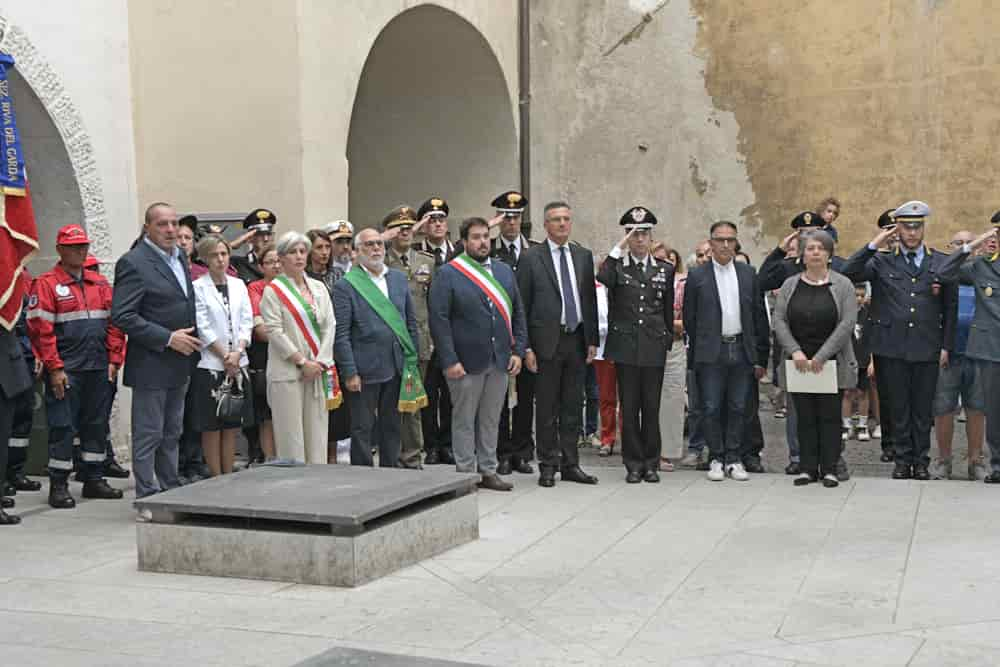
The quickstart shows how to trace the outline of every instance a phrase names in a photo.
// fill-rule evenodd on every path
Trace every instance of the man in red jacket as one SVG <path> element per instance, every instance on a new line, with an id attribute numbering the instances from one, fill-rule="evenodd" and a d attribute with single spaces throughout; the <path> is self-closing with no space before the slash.
<path id="1" fill-rule="evenodd" d="M 117 499 L 122 497 L 122 492 L 108 485 L 104 478 L 106 455 L 104 441 L 110 404 L 113 399 L 118 370 L 122 363 L 123 333 L 110 323 L 112 291 L 109 283 L 101 274 L 84 268 L 90 241 L 82 227 L 74 224 L 59 229 L 56 248 L 61 260 L 52 270 L 39 276 L 34 282 L 29 300 L 28 327 L 32 344 L 44 366 L 46 378 L 46 410 L 49 433 L 49 468 L 50 483 L 49 504 L 55 508 L 72 508 L 76 503 L 68 489 L 68 477 L 73 468 L 72 440 L 69 436 L 75 429 L 81 440 L 84 484 L 82 494 L 85 498 Z"/>

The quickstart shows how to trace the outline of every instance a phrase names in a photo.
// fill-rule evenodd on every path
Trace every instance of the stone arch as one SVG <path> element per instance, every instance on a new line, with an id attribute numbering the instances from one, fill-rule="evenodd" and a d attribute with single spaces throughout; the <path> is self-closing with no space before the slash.
<path id="1" fill-rule="evenodd" d="M 358 84 L 352 112 L 347 147 L 350 219 L 359 227 L 375 226 L 389 209 L 402 202 L 416 206 L 433 193 L 448 198 L 454 230 L 460 217 L 492 213 L 488 203 L 498 192 L 519 186 L 515 111 L 502 67 L 485 36 L 470 22 L 455 12 L 433 4 L 422 4 L 397 14 L 382 28 L 369 51 Z"/>
<path id="2" fill-rule="evenodd" d="M 40 251 L 32 264 L 33 268 L 46 270 L 51 267 L 55 234 L 59 226 L 73 222 L 83 223 L 92 241 L 91 252 L 106 264 L 113 264 L 111 236 L 106 215 L 104 190 L 97 168 L 93 146 L 80 116 L 57 74 L 44 59 L 23 30 L 0 14 L 0 50 L 14 57 L 17 66 L 10 77 L 19 128 L 25 136 L 25 157 L 40 233 Z"/>

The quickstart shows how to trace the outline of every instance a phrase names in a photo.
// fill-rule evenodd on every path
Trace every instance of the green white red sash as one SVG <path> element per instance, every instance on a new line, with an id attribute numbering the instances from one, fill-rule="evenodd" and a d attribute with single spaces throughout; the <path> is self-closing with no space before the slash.
<path id="1" fill-rule="evenodd" d="M 307 343 L 314 358 L 319 356 L 321 339 L 320 328 L 314 308 L 310 307 L 300 292 L 288 277 L 283 275 L 278 275 L 266 286 L 274 290 L 279 300 L 292 316 Z M 321 376 L 323 381 L 327 410 L 337 409 L 342 403 L 343 399 L 334 365 L 326 366 Z"/>
<path id="2" fill-rule="evenodd" d="M 512 344 L 514 340 L 511 319 L 512 306 L 510 296 L 504 288 L 484 266 L 463 252 L 449 263 L 480 289 L 484 293 L 504 319 Z"/>

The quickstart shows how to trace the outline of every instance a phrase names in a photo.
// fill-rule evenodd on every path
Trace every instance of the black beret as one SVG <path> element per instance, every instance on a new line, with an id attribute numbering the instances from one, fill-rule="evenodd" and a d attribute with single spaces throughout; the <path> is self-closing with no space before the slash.
<path id="1" fill-rule="evenodd" d="M 624 213 L 620 219 L 620 225 L 630 228 L 641 229 L 650 229 L 658 222 L 656 216 L 648 208 L 641 206 L 633 206 Z"/>
<path id="2" fill-rule="evenodd" d="M 260 229 L 266 226 L 268 230 L 276 224 L 276 216 L 272 211 L 262 208 L 257 208 L 250 212 L 243 221 L 243 225 L 245 229 Z"/>
<path id="3" fill-rule="evenodd" d="M 511 190 L 498 195 L 490 204 L 497 210 L 506 213 L 522 213 L 529 201 L 519 192 Z"/>
<path id="4" fill-rule="evenodd" d="M 820 228 L 825 224 L 822 218 L 814 212 L 810 211 L 804 211 L 795 216 L 791 222 L 792 229 L 805 229 Z"/>
<path id="5" fill-rule="evenodd" d="M 447 202 L 442 198 L 434 196 L 430 198 L 423 203 L 420 207 L 417 214 L 418 219 L 422 218 L 428 213 L 435 213 L 437 217 L 446 217 L 449 213 L 449 208 Z"/>
<path id="6" fill-rule="evenodd" d="M 896 224 L 895 219 L 893 215 L 896 209 L 890 208 L 880 215 L 877 221 L 877 226 L 880 228 L 885 228 Z"/>

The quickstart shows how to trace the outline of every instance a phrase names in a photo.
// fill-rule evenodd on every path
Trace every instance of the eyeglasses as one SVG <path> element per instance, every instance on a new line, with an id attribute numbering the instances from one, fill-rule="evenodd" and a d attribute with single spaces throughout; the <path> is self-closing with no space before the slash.
<path id="1" fill-rule="evenodd" d="M 362 242 L 360 245 L 366 248 L 373 249 L 379 247 L 383 245 L 383 241 L 379 239 L 373 240 Z"/>
<path id="2" fill-rule="evenodd" d="M 720 238 L 716 237 L 712 237 L 710 240 L 717 243 L 725 245 L 735 245 L 738 243 L 738 239 L 734 237 Z"/>

